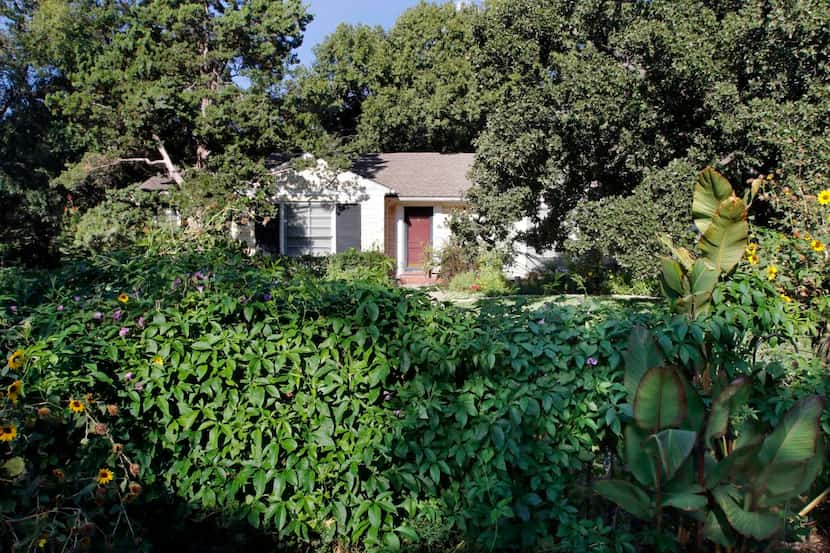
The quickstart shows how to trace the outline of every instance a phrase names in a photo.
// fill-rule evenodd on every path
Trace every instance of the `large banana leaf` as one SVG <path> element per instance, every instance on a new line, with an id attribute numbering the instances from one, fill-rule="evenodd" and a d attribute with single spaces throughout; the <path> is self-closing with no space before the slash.
<path id="1" fill-rule="evenodd" d="M 697 433 L 692 431 L 677 429 L 668 429 L 659 432 L 650 437 L 647 444 L 648 448 L 653 450 L 658 458 L 662 468 L 662 474 L 665 480 L 670 480 L 692 452 L 697 438 Z"/>
<path id="2" fill-rule="evenodd" d="M 628 340 L 628 345 L 623 354 L 625 365 L 624 384 L 628 394 L 628 401 L 633 404 L 637 388 L 643 375 L 650 369 L 664 364 L 664 358 L 654 337 L 648 329 L 642 326 L 636 326 L 632 330 Z"/>
<path id="3" fill-rule="evenodd" d="M 779 470 L 762 471 L 754 486 L 765 491 L 760 498 L 758 503 L 760 507 L 775 506 L 794 498 L 808 491 L 819 474 L 823 466 L 824 454 L 823 436 L 819 436 L 819 441 L 816 453 L 811 460 L 801 463 L 795 463 L 791 465 L 775 465 Z"/>
<path id="4" fill-rule="evenodd" d="M 694 189 L 692 212 L 695 224 L 701 234 L 705 233 L 709 226 L 720 203 L 734 194 L 732 187 L 726 178 L 709 166 L 699 174 Z"/>
<path id="5" fill-rule="evenodd" d="M 641 519 L 648 520 L 653 516 L 653 509 L 649 496 L 641 489 L 635 485 L 626 481 L 616 480 L 605 480 L 594 483 L 594 489 L 601 495 L 612 501 L 633 515 Z"/>
<path id="6" fill-rule="evenodd" d="M 722 202 L 717 208 L 711 222 L 701 238 L 699 246 L 712 266 L 720 273 L 724 274 L 732 271 L 743 255 L 748 242 L 748 229 L 746 204 L 740 198 L 730 197 Z"/>
<path id="7" fill-rule="evenodd" d="M 642 429 L 652 432 L 657 432 L 663 429 L 677 426 L 686 418 L 687 408 L 687 400 L 683 380 L 676 368 L 668 365 L 662 365 L 648 370 L 643 376 L 637 388 L 634 403 L 634 417 L 637 423 Z"/>
<path id="8" fill-rule="evenodd" d="M 645 447 L 645 443 L 647 436 L 645 433 L 634 425 L 628 424 L 624 431 L 624 449 L 626 465 L 637 480 L 643 485 L 649 488 L 654 488 L 656 481 L 656 468 L 654 460 Z"/>
<path id="9" fill-rule="evenodd" d="M 736 531 L 745 536 L 751 537 L 757 540 L 767 540 L 783 528 L 783 520 L 779 515 L 768 512 L 745 511 L 736 500 L 740 495 L 733 486 L 720 486 L 712 490 L 713 495 L 718 505 L 723 511 L 729 523 Z"/>
<path id="10" fill-rule="evenodd" d="M 690 292 L 688 281 L 684 277 L 684 272 L 682 266 L 676 261 L 667 257 L 661 259 L 662 268 L 661 275 L 661 282 L 664 294 L 671 299 L 688 296 Z"/>
<path id="11" fill-rule="evenodd" d="M 669 235 L 665 234 L 660 234 L 658 238 L 669 250 L 673 254 L 676 259 L 682 266 L 686 272 L 691 272 L 695 260 L 693 254 L 686 248 L 676 246 Z"/>
<path id="12" fill-rule="evenodd" d="M 713 403 L 711 412 L 705 435 L 705 441 L 708 446 L 712 438 L 719 438 L 725 434 L 727 430 L 730 417 L 734 409 L 746 403 L 748 400 L 751 389 L 751 382 L 747 377 L 742 377 L 737 379 L 727 386 L 718 396 Z"/>
<path id="13" fill-rule="evenodd" d="M 787 413 L 775 429 L 764 441 L 758 453 L 758 461 L 772 472 L 774 465 L 784 465 L 811 461 L 816 454 L 820 444 L 819 439 L 821 431 L 820 420 L 825 401 L 823 397 L 815 395 L 803 399 L 794 405 Z"/>

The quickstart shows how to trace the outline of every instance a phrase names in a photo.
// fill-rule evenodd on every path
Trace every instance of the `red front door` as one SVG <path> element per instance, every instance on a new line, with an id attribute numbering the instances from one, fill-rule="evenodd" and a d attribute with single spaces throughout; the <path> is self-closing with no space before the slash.
<path id="1" fill-rule="evenodd" d="M 425 249 L 431 245 L 431 236 L 433 209 L 432 207 L 404 207 L 404 215 L 407 231 L 407 268 L 416 269 L 420 269 L 423 265 L 425 257 Z"/>

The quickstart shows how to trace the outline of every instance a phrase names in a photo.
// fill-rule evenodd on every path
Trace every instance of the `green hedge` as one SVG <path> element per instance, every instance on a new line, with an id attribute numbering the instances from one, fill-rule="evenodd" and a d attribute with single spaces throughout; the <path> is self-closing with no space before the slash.
<path id="1" fill-rule="evenodd" d="M 653 327 L 667 358 L 685 368 L 703 363 L 703 354 L 726 359 L 739 371 L 753 370 L 744 349 L 754 345 L 723 313 L 701 324 L 659 313 L 553 306 L 537 311 L 495 304 L 474 312 L 436 303 L 421 293 L 362 282 L 327 281 L 292 275 L 283 260 L 248 259 L 227 247 L 174 257 L 136 250 L 78 262 L 48 276 L 0 272 L 0 346 L 7 352 L 23 349 L 25 366 L 2 374 L 3 387 L 19 377 L 24 383 L 23 402 L 4 404 L 2 416 L 19 427 L 20 437 L 0 446 L 0 463 L 22 458 L 26 470 L 0 491 L 1 539 L 35 546 L 41 538 L 56 546 L 104 536 L 128 550 L 137 538 L 152 542 L 155 536 L 130 535 L 124 516 L 138 529 L 165 503 L 224 524 L 243 523 L 278 536 L 283 546 L 331 548 L 331 544 L 372 549 L 483 548 L 611 551 L 634 550 L 636 525 L 590 493 L 590 482 L 607 474 L 614 459 L 623 415 L 622 354 L 632 324 Z M 764 417 L 774 419 L 795 397 L 827 379 L 815 370 L 771 369 L 768 382 L 790 380 L 790 392 L 764 397 L 758 407 Z M 115 472 L 112 483 L 96 485 L 96 473 L 106 466 Z M 168 531 L 187 529 L 188 517 L 168 521 Z M 69 399 L 81 400 L 86 410 L 76 415 L 67 409 Z M 88 536 L 82 532 L 88 522 L 100 529 Z"/>

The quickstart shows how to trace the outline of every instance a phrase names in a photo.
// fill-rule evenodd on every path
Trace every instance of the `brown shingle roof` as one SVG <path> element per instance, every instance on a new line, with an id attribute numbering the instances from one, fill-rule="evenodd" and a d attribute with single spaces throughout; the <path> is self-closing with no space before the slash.
<path id="1" fill-rule="evenodd" d="M 438 153 L 382 153 L 362 156 L 353 166 L 353 172 L 390 188 L 400 197 L 432 197 L 458 199 L 462 197 L 472 184 L 468 178 L 474 157 L 472 153 L 443 154 Z"/>

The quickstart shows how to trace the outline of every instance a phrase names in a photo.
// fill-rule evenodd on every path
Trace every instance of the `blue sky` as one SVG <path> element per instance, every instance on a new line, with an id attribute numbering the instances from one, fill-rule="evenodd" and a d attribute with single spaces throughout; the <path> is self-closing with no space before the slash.
<path id="1" fill-rule="evenodd" d="M 408 8 L 419 4 L 418 0 L 306 0 L 309 11 L 314 15 L 314 19 L 308 27 L 305 34 L 303 45 L 298 52 L 301 63 L 308 66 L 314 59 L 312 48 L 319 43 L 329 34 L 333 32 L 340 23 L 362 23 L 370 25 L 380 25 L 387 29 L 391 27 L 399 15 Z"/>

